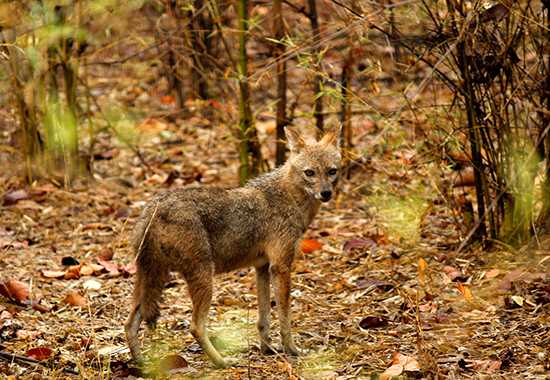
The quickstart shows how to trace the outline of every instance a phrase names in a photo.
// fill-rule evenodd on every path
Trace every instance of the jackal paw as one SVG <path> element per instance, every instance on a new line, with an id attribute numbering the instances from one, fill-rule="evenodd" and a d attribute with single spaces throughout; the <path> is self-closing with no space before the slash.
<path id="1" fill-rule="evenodd" d="M 235 358 L 229 357 L 227 357 L 223 359 L 214 363 L 217 368 L 225 368 L 234 367 L 238 366 L 238 360 Z"/>
<path id="2" fill-rule="evenodd" d="M 295 356 L 300 356 L 300 352 L 294 344 L 288 344 L 283 347 L 283 352 L 284 350 L 285 354 Z"/>

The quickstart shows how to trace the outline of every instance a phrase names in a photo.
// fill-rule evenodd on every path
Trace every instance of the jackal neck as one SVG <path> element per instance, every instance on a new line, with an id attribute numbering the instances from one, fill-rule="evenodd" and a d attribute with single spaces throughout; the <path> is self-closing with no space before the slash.
<path id="1" fill-rule="evenodd" d="M 301 185 L 300 174 L 295 172 L 287 160 L 287 163 L 267 173 L 261 175 L 248 182 L 245 186 L 247 188 L 255 188 L 265 193 L 274 192 L 287 199 L 289 203 L 294 204 L 296 208 L 304 218 L 304 229 L 307 228 L 317 213 L 321 203 L 313 196 L 306 191 Z"/>

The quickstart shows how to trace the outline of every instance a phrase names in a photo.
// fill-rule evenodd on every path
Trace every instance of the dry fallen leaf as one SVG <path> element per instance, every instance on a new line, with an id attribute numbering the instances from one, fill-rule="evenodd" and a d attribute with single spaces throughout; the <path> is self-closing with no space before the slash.
<path id="1" fill-rule="evenodd" d="M 461 271 L 457 269 L 454 267 L 448 265 L 443 267 L 443 271 L 451 281 L 453 281 L 457 278 L 461 276 Z"/>
<path id="2" fill-rule="evenodd" d="M 30 349 L 26 352 L 26 356 L 40 361 L 45 360 L 49 358 L 53 355 L 53 351 L 50 348 L 41 346 L 43 347 L 37 347 Z"/>
<path id="3" fill-rule="evenodd" d="M 500 274 L 500 270 L 498 269 L 491 269 L 485 273 L 485 277 L 488 278 L 493 278 L 499 275 Z"/>
<path id="4" fill-rule="evenodd" d="M 405 371 L 410 372 L 417 371 L 421 370 L 419 364 L 416 358 L 399 353 L 395 352 L 392 358 L 392 365 L 381 374 L 379 378 L 381 380 L 387 380 L 391 379 L 391 377 L 399 375 Z"/>
<path id="5" fill-rule="evenodd" d="M 108 272 L 111 277 L 118 276 L 120 273 L 118 264 L 114 262 L 106 260 L 98 256 L 97 261 L 102 268 L 103 268 Z"/>
<path id="6" fill-rule="evenodd" d="M 379 380 L 390 380 L 392 377 L 401 375 L 403 371 L 403 366 L 399 364 L 395 364 L 386 369 L 379 377 Z"/>
<path id="7" fill-rule="evenodd" d="M 66 271 L 64 277 L 64 279 L 68 280 L 71 279 L 76 279 L 80 278 L 80 265 L 76 265 L 74 266 L 70 266 Z"/>
<path id="8" fill-rule="evenodd" d="M 457 288 L 464 297 L 468 302 L 473 302 L 473 295 L 469 287 L 468 286 L 461 283 L 457 283 Z"/>
<path id="9" fill-rule="evenodd" d="M 37 338 L 42 335 L 42 331 L 33 331 L 22 329 L 20 329 L 16 331 L 16 335 L 18 339 L 29 340 L 33 340 Z"/>
<path id="10" fill-rule="evenodd" d="M 25 190 L 23 189 L 19 189 L 6 193 L 4 196 L 3 203 L 6 207 L 7 206 L 13 205 L 22 200 L 29 199 L 30 197 L 29 193 Z"/>
<path id="11" fill-rule="evenodd" d="M 374 328 L 383 327 L 388 325 L 388 321 L 387 319 L 383 317 L 373 316 L 369 316 L 364 318 L 359 322 L 359 326 L 363 329 Z"/>
<path id="12" fill-rule="evenodd" d="M 52 270 L 42 270 L 41 273 L 43 277 L 50 278 L 61 278 L 65 276 L 66 271 Z"/>
<path id="13" fill-rule="evenodd" d="M 165 374 L 175 374 L 179 372 L 185 372 L 189 371 L 189 366 L 187 361 L 181 356 L 176 354 L 172 354 L 165 357 L 160 361 L 159 366 L 159 372 Z"/>
<path id="14" fill-rule="evenodd" d="M 355 249 L 367 248 L 371 249 L 377 246 L 377 243 L 373 240 L 369 238 L 365 239 L 352 239 L 345 242 L 343 246 L 343 250 L 347 252 L 352 250 Z"/>
<path id="15" fill-rule="evenodd" d="M 305 253 L 310 253 L 323 247 L 323 244 L 316 240 L 310 239 L 305 239 L 301 241 L 300 246 L 302 252 Z"/>
<path id="16" fill-rule="evenodd" d="M 456 187 L 464 187 L 473 186 L 475 183 L 474 171 L 473 167 L 466 167 L 458 173 L 458 175 L 454 178 L 453 182 L 453 186 Z"/>
<path id="17" fill-rule="evenodd" d="M 422 258 L 419 258 L 418 261 L 418 278 L 421 285 L 424 285 L 425 281 L 425 272 L 428 266 L 427 262 Z"/>
<path id="18" fill-rule="evenodd" d="M 0 284 L 0 294 L 20 304 L 29 299 L 29 292 L 28 288 L 26 284 L 17 280 L 9 280 Z"/>
<path id="19" fill-rule="evenodd" d="M 81 276 L 89 276 L 93 274 L 94 273 L 94 269 L 89 265 L 87 264 L 83 264 L 80 268 L 80 272 L 79 272 Z"/>
<path id="20" fill-rule="evenodd" d="M 75 306 L 84 307 L 87 305 L 87 300 L 77 292 L 69 292 L 65 297 L 63 301 L 65 303 L 69 305 Z"/>

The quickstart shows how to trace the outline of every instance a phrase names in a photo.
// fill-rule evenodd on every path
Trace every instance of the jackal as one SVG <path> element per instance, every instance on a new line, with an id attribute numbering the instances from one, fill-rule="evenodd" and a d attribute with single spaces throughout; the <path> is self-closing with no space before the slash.
<path id="1" fill-rule="evenodd" d="M 299 353 L 291 337 L 290 296 L 292 262 L 302 236 L 318 211 L 321 202 L 329 202 L 339 175 L 341 157 L 338 146 L 340 129 L 330 132 L 318 141 L 308 141 L 293 128 L 286 128 L 285 133 L 290 154 L 285 164 L 250 181 L 243 187 L 228 190 L 220 188 L 184 188 L 161 193 L 146 205 L 135 227 L 132 244 L 136 254 L 137 271 L 131 312 L 125 326 L 126 335 L 131 354 L 136 360 L 140 355 L 140 346 L 137 335 L 142 320 L 152 327 L 159 315 L 159 302 L 170 271 L 179 272 L 186 281 L 193 307 L 190 330 L 204 351 L 217 367 L 226 367 L 227 363 L 213 346 L 207 335 L 206 324 L 212 297 L 214 274 L 226 272 L 240 268 L 254 266 L 256 271 L 258 306 L 259 310 L 257 323 L 262 353 L 272 352 L 270 336 L 270 279 L 273 278 L 283 349 L 285 353 L 295 355 Z"/>

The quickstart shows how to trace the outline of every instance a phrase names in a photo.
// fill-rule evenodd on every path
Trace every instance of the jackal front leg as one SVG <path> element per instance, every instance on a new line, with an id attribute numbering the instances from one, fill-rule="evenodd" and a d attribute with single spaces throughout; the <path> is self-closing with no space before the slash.
<path id="1" fill-rule="evenodd" d="M 284 352 L 293 355 L 299 355 L 299 352 L 294 343 L 291 334 L 290 298 L 291 276 L 290 272 L 291 268 L 291 263 L 273 263 L 270 268 L 274 281 L 275 293 L 278 309 L 278 313 L 280 325 L 280 330 Z"/>
<path id="2" fill-rule="evenodd" d="M 261 352 L 265 354 L 273 354 L 274 352 L 271 346 L 270 331 L 270 311 L 271 307 L 270 292 L 270 279 L 269 264 L 256 268 L 257 291 L 258 305 L 258 317 L 257 326 L 260 337 L 260 344 Z"/>

